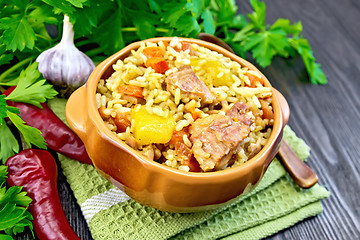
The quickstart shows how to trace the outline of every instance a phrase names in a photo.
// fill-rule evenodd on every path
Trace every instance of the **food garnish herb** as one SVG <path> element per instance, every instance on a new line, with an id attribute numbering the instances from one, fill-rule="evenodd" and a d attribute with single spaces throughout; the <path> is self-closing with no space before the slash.
<path id="1" fill-rule="evenodd" d="M 5 185 L 5 181 L 7 177 L 7 166 L 3 165 L 0 165 L 0 239 L 13 239 L 12 236 L 17 234 L 23 232 L 25 227 L 28 227 L 31 231 L 34 237 L 33 229 L 33 225 L 31 221 L 33 220 L 32 216 L 27 209 L 29 205 L 32 201 L 30 197 L 26 196 L 26 192 L 22 192 L 22 187 L 18 186 L 13 186 L 7 189 Z"/>
<path id="2" fill-rule="evenodd" d="M 37 69 L 38 63 L 35 62 L 22 71 L 18 77 L 3 85 L 17 85 L 13 92 L 7 96 L 0 94 L 0 239 L 13 239 L 12 236 L 24 231 L 25 227 L 29 228 L 34 236 L 32 223 L 33 217 L 27 209 L 31 201 L 30 197 L 26 196 L 26 192 L 23 192 L 21 186 L 14 186 L 7 188 L 5 182 L 7 175 L 7 167 L 3 165 L 7 159 L 15 154 L 19 152 L 19 143 L 8 126 L 6 120 L 7 117 L 23 136 L 25 142 L 30 146 L 34 145 L 39 148 L 46 149 L 46 143 L 39 130 L 25 124 L 25 123 L 18 114 L 20 113 L 18 108 L 7 105 L 6 100 L 28 103 L 36 106 L 41 107 L 40 103 L 44 102 L 48 99 L 53 98 L 57 93 L 50 84 L 46 84 L 46 80 L 40 78 L 41 75 Z"/>
<path id="3" fill-rule="evenodd" d="M 35 62 L 30 65 L 24 70 L 20 74 L 12 83 L 17 86 L 12 93 L 7 96 L 1 94 L 0 97 L 0 159 L 3 163 L 11 156 L 19 151 L 19 146 L 18 142 L 9 128 L 6 123 L 6 117 L 10 120 L 23 136 L 25 141 L 30 147 L 34 145 L 42 149 L 46 149 L 46 144 L 44 139 L 40 134 L 42 133 L 37 129 L 26 125 L 19 115 L 19 110 L 15 107 L 8 106 L 5 100 L 28 103 L 41 108 L 40 103 L 44 102 L 48 99 L 53 98 L 57 93 L 50 84 L 46 83 L 46 80 L 40 79 L 41 75 L 37 69 L 38 63 Z"/>

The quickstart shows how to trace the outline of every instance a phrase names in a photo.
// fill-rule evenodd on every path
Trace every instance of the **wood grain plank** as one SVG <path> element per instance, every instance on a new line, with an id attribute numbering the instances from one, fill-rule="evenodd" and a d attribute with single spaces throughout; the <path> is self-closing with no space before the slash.
<path id="1" fill-rule="evenodd" d="M 292 22 L 302 21 L 304 35 L 312 46 L 315 57 L 322 66 L 330 82 L 324 86 L 315 86 L 307 83 L 307 75 L 300 57 L 285 60 L 280 58 L 274 58 L 272 65 L 266 69 L 259 68 L 279 91 L 283 93 L 290 105 L 291 113 L 289 124 L 299 137 L 303 138 L 312 149 L 308 164 L 319 176 L 319 183 L 325 186 L 331 193 L 330 197 L 322 202 L 324 209 L 322 214 L 305 220 L 268 238 L 275 239 L 360 239 L 360 159 L 360 40 L 360 0 L 305 0 L 299 1 L 277 0 L 266 0 L 267 8 L 266 23 L 272 23 L 278 18 L 289 18 Z M 59 183 L 60 195 L 65 212 L 73 229 L 83 239 L 92 239 L 85 221 L 64 176 L 60 174 Z M 249 1 L 243 1 L 237 0 L 238 12 L 244 14 L 252 11 Z M 31 239 L 28 234 L 23 234 L 16 239 Z"/>
<path id="2" fill-rule="evenodd" d="M 341 6 L 335 5 L 335 1 L 310 1 L 292 2 L 286 6 L 286 13 L 281 11 L 284 1 L 271 1 L 271 6 L 275 5 L 276 15 L 289 14 L 285 17 L 302 16 L 301 20 L 304 26 L 304 33 L 313 47 L 315 55 L 322 66 L 329 79 L 329 83 L 325 86 L 313 86 L 287 80 L 288 74 L 283 72 L 280 78 L 274 70 L 268 73 L 274 81 L 285 80 L 286 83 L 276 84 L 283 88 L 291 109 L 291 118 L 289 123 L 299 136 L 303 138 L 312 148 L 312 154 L 308 164 L 316 171 L 319 176 L 321 184 L 325 184 L 333 195 L 323 202 L 324 212 L 319 216 L 303 222 L 288 230 L 293 236 L 289 237 L 281 233 L 273 237 L 278 239 L 278 235 L 286 239 L 355 239 L 360 236 L 359 229 L 359 167 L 358 160 L 360 155 L 359 150 L 359 132 L 360 128 L 359 121 L 355 120 L 359 118 L 359 67 L 355 65 L 359 60 L 359 53 L 358 42 L 353 40 L 359 37 L 358 31 L 354 33 L 351 28 L 346 28 L 349 24 L 358 22 L 360 14 L 359 8 L 350 9 L 353 2 L 349 1 L 342 2 Z M 273 63 L 272 68 L 280 67 Z M 272 11 L 268 7 L 268 13 Z"/>

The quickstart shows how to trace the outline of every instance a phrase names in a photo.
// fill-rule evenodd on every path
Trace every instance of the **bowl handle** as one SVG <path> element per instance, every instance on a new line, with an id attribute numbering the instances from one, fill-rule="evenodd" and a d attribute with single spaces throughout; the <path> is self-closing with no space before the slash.
<path id="1" fill-rule="evenodd" d="M 283 118 L 283 126 L 285 126 L 289 120 L 290 112 L 289 106 L 284 96 L 277 90 L 273 88 L 273 91 L 275 95 L 277 100 L 278 100 L 281 110 Z"/>
<path id="2" fill-rule="evenodd" d="M 81 139 L 83 141 L 85 140 L 86 132 L 86 126 L 85 124 L 86 120 L 85 118 L 86 104 L 84 100 L 85 98 L 86 90 L 85 85 L 76 90 L 76 91 L 72 93 L 67 102 L 65 112 L 66 117 L 67 121 L 72 129 Z"/>

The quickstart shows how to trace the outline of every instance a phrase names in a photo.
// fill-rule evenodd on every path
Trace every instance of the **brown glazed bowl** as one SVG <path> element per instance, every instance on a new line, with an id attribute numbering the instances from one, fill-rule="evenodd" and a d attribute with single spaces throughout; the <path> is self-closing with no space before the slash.
<path id="1" fill-rule="evenodd" d="M 110 181 L 133 199 L 144 205 L 170 212 L 192 212 L 210 209 L 225 205 L 250 191 L 258 184 L 278 150 L 283 133 L 283 128 L 289 119 L 289 107 L 284 97 L 276 90 L 272 88 L 273 98 L 274 123 L 271 135 L 267 143 L 258 154 L 240 166 L 220 171 L 203 173 L 186 172 L 163 165 L 148 159 L 123 142 L 112 132 L 106 126 L 97 110 L 95 96 L 99 80 L 108 78 L 113 72 L 112 66 L 119 59 L 123 59 L 130 54 L 131 50 L 139 48 L 141 42 L 136 42 L 129 45 L 105 60 L 97 66 L 89 78 L 87 83 L 72 94 L 69 99 L 66 106 L 66 114 L 67 120 L 73 130 L 77 133 L 84 143 L 87 151 L 96 169 Z M 183 39 L 183 40 L 203 46 L 216 51 L 250 69 L 259 72 L 252 64 L 219 46 L 211 43 L 196 39 Z M 161 40 L 170 42 L 172 37 L 148 39 L 144 41 L 157 42 Z M 271 87 L 269 82 L 263 74 L 265 86 Z"/>

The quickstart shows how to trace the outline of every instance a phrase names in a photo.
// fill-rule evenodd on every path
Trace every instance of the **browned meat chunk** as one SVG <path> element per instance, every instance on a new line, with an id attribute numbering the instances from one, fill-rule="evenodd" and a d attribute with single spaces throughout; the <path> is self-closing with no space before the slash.
<path id="1" fill-rule="evenodd" d="M 226 166 L 234 153 L 234 151 L 237 147 L 249 134 L 252 121 L 249 117 L 244 114 L 247 112 L 247 106 L 243 103 L 236 103 L 229 109 L 225 115 L 221 114 L 214 114 L 204 118 L 196 120 L 190 128 L 190 132 L 191 136 L 190 139 L 193 144 L 192 149 L 195 157 L 203 171 L 219 170 Z"/>
<path id="2" fill-rule="evenodd" d="M 237 122 L 238 121 L 246 125 L 250 126 L 252 122 L 252 120 L 248 117 L 245 115 L 248 110 L 248 109 L 247 105 L 241 102 L 236 102 L 226 113 L 226 115 L 231 117 L 232 118 Z"/>
<path id="3" fill-rule="evenodd" d="M 191 65 L 184 65 L 179 68 L 177 72 L 171 74 L 166 78 L 167 90 L 175 96 L 175 91 L 178 87 L 182 94 L 186 94 L 190 99 L 194 99 L 196 100 L 200 99 L 204 103 L 211 103 L 215 100 L 215 96 L 211 93 L 207 86 L 196 76 L 192 69 Z"/>

